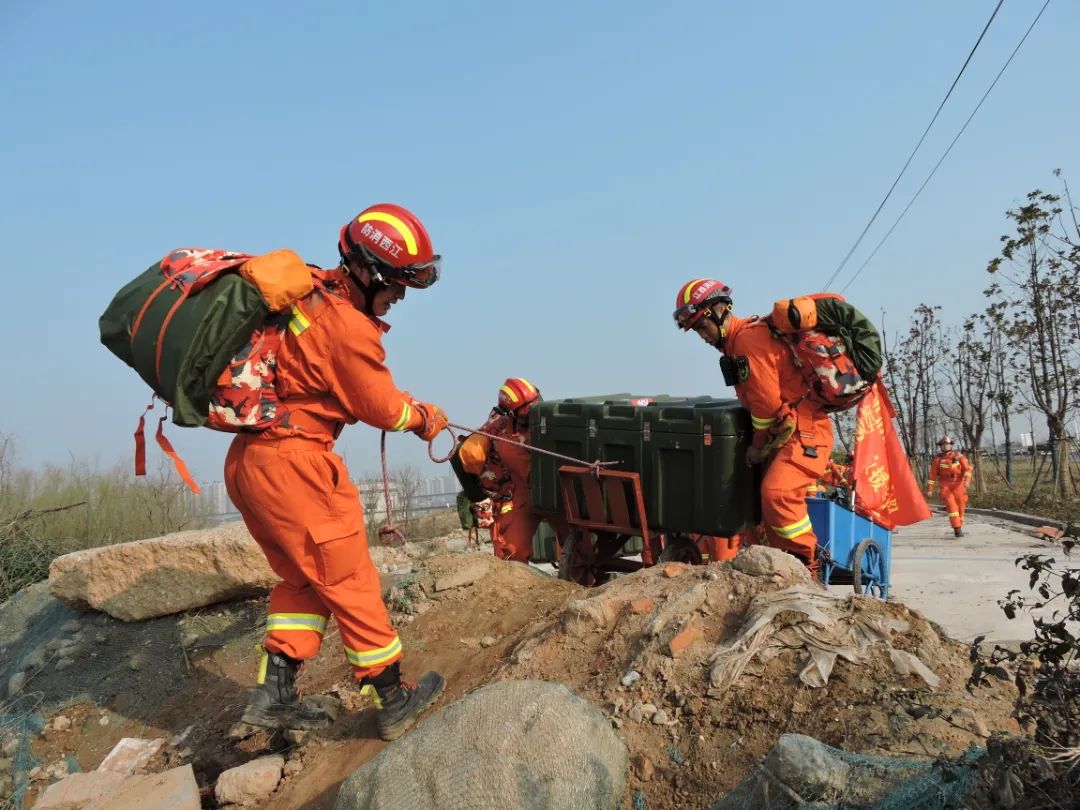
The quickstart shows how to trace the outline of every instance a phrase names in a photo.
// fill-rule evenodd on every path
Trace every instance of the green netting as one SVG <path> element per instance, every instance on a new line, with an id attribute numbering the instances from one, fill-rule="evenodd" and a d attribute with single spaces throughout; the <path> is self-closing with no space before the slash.
<path id="1" fill-rule="evenodd" d="M 979 759 L 985 754 L 985 749 L 973 748 L 959 758 L 927 761 L 860 755 L 842 751 L 803 735 L 785 734 L 761 764 L 710 810 L 785 810 L 810 807 L 820 810 L 948 810 L 962 808 L 974 789 Z"/>
<path id="2" fill-rule="evenodd" d="M 0 796 L 0 810 L 18 810 L 22 807 L 25 793 L 29 786 L 28 771 L 39 763 L 33 757 L 30 742 L 31 738 L 41 732 L 44 726 L 44 718 L 36 711 L 37 707 L 36 702 L 30 698 L 19 697 L 10 699 L 0 706 L 0 740 L 16 740 L 11 766 L 11 774 L 14 780 L 14 789 L 10 796 Z"/>

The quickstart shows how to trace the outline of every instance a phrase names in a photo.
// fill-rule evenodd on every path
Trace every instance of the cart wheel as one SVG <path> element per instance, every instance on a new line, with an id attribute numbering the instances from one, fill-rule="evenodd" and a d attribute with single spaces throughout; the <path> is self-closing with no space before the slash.
<path id="1" fill-rule="evenodd" d="M 571 530 L 563 543 L 558 568 L 558 577 L 563 580 L 576 582 L 586 587 L 592 587 L 606 581 L 606 575 L 597 570 L 598 543 L 594 533 Z"/>
<path id="2" fill-rule="evenodd" d="M 694 565 L 701 565 L 703 560 L 701 552 L 697 545 L 687 537 L 680 535 L 673 535 L 668 540 L 658 558 L 657 562 L 679 562 Z"/>
<path id="3" fill-rule="evenodd" d="M 884 556 L 881 548 L 874 540 L 866 539 L 859 543 L 854 552 L 851 566 L 853 587 L 856 594 L 864 594 L 881 598 L 884 592 L 885 573 L 884 568 Z"/>

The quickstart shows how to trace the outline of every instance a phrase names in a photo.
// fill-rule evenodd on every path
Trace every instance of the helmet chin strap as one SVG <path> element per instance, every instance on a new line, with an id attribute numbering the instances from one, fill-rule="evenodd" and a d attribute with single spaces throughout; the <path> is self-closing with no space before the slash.
<path id="1" fill-rule="evenodd" d="M 726 304 L 722 310 L 722 316 L 718 316 L 715 310 L 710 308 L 708 316 L 716 326 L 718 330 L 718 339 L 714 346 L 717 350 L 722 352 L 727 336 L 727 329 L 725 325 L 731 310 L 731 304 Z"/>
<path id="2" fill-rule="evenodd" d="M 381 274 L 370 266 L 366 266 L 371 283 L 364 284 L 353 270 L 349 260 L 343 258 L 342 267 L 344 271 L 363 295 L 364 303 L 362 310 L 366 314 L 373 317 L 374 313 L 373 309 L 375 296 L 381 290 L 389 286 Z"/>

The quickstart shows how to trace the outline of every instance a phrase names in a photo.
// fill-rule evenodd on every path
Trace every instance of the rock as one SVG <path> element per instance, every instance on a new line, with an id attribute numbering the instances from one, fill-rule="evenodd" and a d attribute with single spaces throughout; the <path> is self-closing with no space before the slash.
<path id="1" fill-rule="evenodd" d="M 71 658 L 63 657 L 56 662 L 55 669 L 59 671 L 62 671 L 67 669 L 75 664 L 75 660 Z"/>
<path id="2" fill-rule="evenodd" d="M 669 653 L 672 658 L 678 658 L 690 647 L 702 638 L 702 631 L 695 622 L 691 622 L 674 636 L 669 643 Z"/>
<path id="3" fill-rule="evenodd" d="M 652 723 L 656 725 L 665 725 L 670 721 L 667 712 L 663 709 L 658 709 L 653 715 L 651 719 Z"/>
<path id="4" fill-rule="evenodd" d="M 9 678 L 7 686 L 7 693 L 8 697 L 12 697 L 21 692 L 25 684 L 27 676 L 25 672 L 18 671 Z"/>
<path id="5" fill-rule="evenodd" d="M 813 738 L 797 734 L 783 734 L 765 758 L 763 765 L 769 772 L 805 799 L 813 800 L 844 795 L 851 768 L 847 763 L 834 756 L 825 745 Z"/>
<path id="6" fill-rule="evenodd" d="M 670 562 L 664 565 L 663 569 L 663 575 L 668 578 L 674 578 L 680 576 L 689 570 L 689 566 L 683 563 Z"/>
<path id="7" fill-rule="evenodd" d="M 627 718 L 636 723 L 641 723 L 645 721 L 646 717 L 643 709 L 643 705 L 640 702 L 633 705 L 627 712 Z"/>
<path id="8" fill-rule="evenodd" d="M 104 715 L 99 718 L 98 724 L 102 726 L 108 726 L 110 723 L 110 718 L 106 715 Z"/>
<path id="9" fill-rule="evenodd" d="M 569 635 L 581 635 L 598 630 L 606 629 L 613 618 L 610 608 L 611 600 L 603 597 L 593 597 L 588 599 L 571 601 L 560 615 L 560 620 Z"/>
<path id="10" fill-rule="evenodd" d="M 0 742 L 0 756 L 7 757 L 14 757 L 18 750 L 20 745 L 20 737 L 15 733 L 5 736 Z"/>
<path id="11" fill-rule="evenodd" d="M 990 730 L 981 716 L 973 710 L 963 707 L 954 710 L 950 718 L 953 723 L 976 735 L 986 738 L 990 737 Z"/>
<path id="12" fill-rule="evenodd" d="M 284 767 L 284 759 L 280 754 L 258 758 L 238 767 L 227 770 L 219 775 L 215 788 L 215 798 L 219 804 L 234 804 L 255 803 L 264 800 L 273 793 L 281 779 Z"/>
<path id="13" fill-rule="evenodd" d="M 128 665 L 129 669 L 136 672 L 142 670 L 145 666 L 145 661 L 141 655 L 136 655 L 129 658 Z"/>
<path id="14" fill-rule="evenodd" d="M 708 587 L 706 583 L 698 583 L 679 594 L 662 607 L 648 625 L 647 632 L 653 636 L 658 636 L 674 627 L 683 627 L 689 620 L 703 605 L 708 595 Z"/>
<path id="15" fill-rule="evenodd" d="M 199 790 L 191 765 L 187 765 L 156 774 L 125 776 L 108 771 L 97 771 L 73 774 L 43 791 L 33 810 L 105 810 L 197 810 L 201 808 Z"/>
<path id="16" fill-rule="evenodd" d="M 43 668 L 45 664 L 45 650 L 41 648 L 37 648 L 25 657 L 21 665 L 24 670 L 31 672 L 35 672 Z"/>
<path id="17" fill-rule="evenodd" d="M 108 771 L 126 776 L 134 774 L 144 769 L 154 757 L 165 746 L 165 739 L 122 738 L 98 766 L 97 771 Z"/>
<path id="18" fill-rule="evenodd" d="M 68 634 L 73 634 L 81 631 L 83 625 L 79 619 L 70 619 L 61 626 L 61 632 Z"/>
<path id="19" fill-rule="evenodd" d="M 50 566 L 49 589 L 53 596 L 68 607 L 82 610 L 93 608 L 125 621 L 135 621 L 177 613 L 225 600 L 248 595 L 273 585 L 279 580 L 241 522 L 212 529 L 177 533 L 162 537 L 89 549 L 56 557 Z"/>
<path id="20" fill-rule="evenodd" d="M 636 599 L 629 602 L 630 611 L 635 614 L 643 614 L 650 613 L 653 609 L 655 605 L 655 600 L 651 599 Z"/>
<path id="21" fill-rule="evenodd" d="M 654 704 L 650 703 L 642 703 L 641 706 L 642 711 L 645 718 L 650 718 L 654 716 L 658 710 L 658 709 Z"/>
<path id="22" fill-rule="evenodd" d="M 44 774 L 46 778 L 54 780 L 60 780 L 67 776 L 70 772 L 70 767 L 67 759 L 63 759 L 45 768 Z"/>
<path id="23" fill-rule="evenodd" d="M 781 550 L 759 545 L 741 548 L 731 564 L 737 570 L 752 576 L 768 577 L 783 587 L 811 583 L 813 579 L 808 570 L 796 557 Z"/>
<path id="24" fill-rule="evenodd" d="M 54 638 L 47 643 L 45 647 L 47 652 L 54 652 L 58 651 L 61 646 L 64 642 L 64 640 L 59 638 Z"/>
<path id="25" fill-rule="evenodd" d="M 494 645 L 498 642 L 497 638 L 489 635 L 481 638 L 480 643 L 481 647 L 488 648 Z"/>
<path id="26" fill-rule="evenodd" d="M 638 755 L 633 758 L 633 769 L 635 774 L 640 781 L 646 782 L 651 781 L 655 774 L 655 767 L 650 759 L 642 755 Z"/>
<path id="27" fill-rule="evenodd" d="M 616 807 L 623 793 L 628 762 L 627 750 L 601 712 L 561 684 L 539 681 L 500 681 L 483 687 L 423 721 L 421 725 L 381 751 L 343 782 L 333 810 L 376 808 L 383 810 L 434 810 L 438 808 L 494 808 L 582 810 Z"/>
<path id="28" fill-rule="evenodd" d="M 70 729 L 72 725 L 71 719 L 65 716 L 59 715 L 54 717 L 51 724 L 54 731 L 66 731 Z"/>
<path id="29" fill-rule="evenodd" d="M 308 705 L 320 708 L 329 716 L 331 720 L 336 721 L 340 715 L 342 707 L 342 701 L 334 696 L 325 694 L 312 694 L 304 697 L 303 702 Z"/>
<path id="30" fill-rule="evenodd" d="M 287 761 L 283 769 L 283 776 L 287 778 L 291 777 L 300 772 L 303 768 L 303 762 L 298 758 L 294 758 Z"/>
<path id="31" fill-rule="evenodd" d="M 631 669 L 624 674 L 620 680 L 621 684 L 626 687 L 630 687 L 634 683 L 641 678 L 641 674 L 638 671 Z"/>

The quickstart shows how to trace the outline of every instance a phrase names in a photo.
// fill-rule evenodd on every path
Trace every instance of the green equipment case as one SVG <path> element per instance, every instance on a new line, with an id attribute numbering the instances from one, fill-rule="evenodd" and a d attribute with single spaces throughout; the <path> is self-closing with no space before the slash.
<path id="1" fill-rule="evenodd" d="M 744 459 L 752 434 L 749 413 L 734 400 L 705 397 L 636 396 L 618 395 L 546 401 L 536 404 L 530 415 L 531 445 L 587 461 L 619 461 L 612 469 L 639 473 L 650 529 L 660 532 L 731 536 L 760 521 L 759 485 L 756 469 L 746 465 Z M 568 462 L 540 454 L 532 454 L 531 484 L 535 508 L 541 512 L 564 514 L 557 469 Z M 537 539 L 537 552 L 550 545 Z"/>

